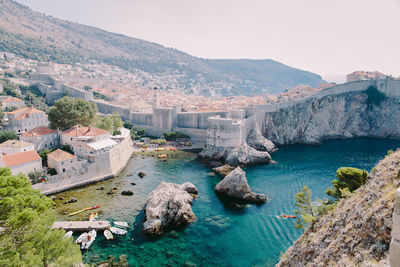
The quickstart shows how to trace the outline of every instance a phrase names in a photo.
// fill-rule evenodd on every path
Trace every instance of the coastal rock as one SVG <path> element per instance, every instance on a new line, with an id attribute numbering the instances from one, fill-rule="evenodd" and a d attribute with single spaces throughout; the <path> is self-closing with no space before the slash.
<path id="1" fill-rule="evenodd" d="M 246 165 L 265 164 L 271 162 L 271 157 L 269 153 L 265 151 L 258 151 L 246 144 L 241 145 L 236 147 L 220 147 L 209 145 L 206 146 L 198 156 L 202 160 L 209 162 L 210 161 L 220 161 L 225 162 L 233 166 Z"/>
<path id="2" fill-rule="evenodd" d="M 181 185 L 178 184 L 162 182 L 157 188 L 150 193 L 146 203 L 145 211 L 146 215 L 145 221 L 143 224 L 143 232 L 147 234 L 159 235 L 163 234 L 168 227 L 177 226 L 183 226 L 196 220 L 196 217 L 192 210 L 191 205 L 194 199 L 197 197 L 198 191 L 194 185 L 188 182 Z"/>
<path id="3" fill-rule="evenodd" d="M 352 92 L 338 95 L 332 95 L 317 99 L 311 99 L 277 111 L 266 113 L 265 118 L 265 129 L 264 136 L 276 144 L 283 145 L 298 143 L 309 144 L 318 144 L 325 140 L 341 138 L 364 137 L 371 137 L 400 139 L 400 114 L 397 99 L 388 97 L 378 104 L 368 104 L 368 95 L 364 92 Z"/>
<path id="4" fill-rule="evenodd" d="M 126 191 L 122 191 L 121 194 L 122 195 L 128 196 L 133 195 L 133 191 L 129 190 L 124 190 Z"/>
<path id="5" fill-rule="evenodd" d="M 277 149 L 273 142 L 267 139 L 262 135 L 260 130 L 258 126 L 257 127 L 253 127 L 250 131 L 247 138 L 247 144 L 251 147 L 259 151 L 267 151 L 268 153 L 272 153 L 276 151 Z"/>
<path id="6" fill-rule="evenodd" d="M 245 172 L 239 167 L 228 174 L 221 182 L 216 185 L 214 189 L 217 193 L 221 193 L 226 195 L 230 197 L 242 200 L 249 202 L 260 203 L 264 203 L 267 201 L 267 197 L 262 194 L 257 194 L 252 192 L 248 184 Z"/>
<path id="7" fill-rule="evenodd" d="M 226 165 L 221 165 L 223 166 L 213 168 L 213 172 L 214 170 L 215 172 L 220 174 L 221 175 L 225 176 L 229 174 L 229 173 L 235 168 L 231 166 L 228 164 L 224 164 Z"/>

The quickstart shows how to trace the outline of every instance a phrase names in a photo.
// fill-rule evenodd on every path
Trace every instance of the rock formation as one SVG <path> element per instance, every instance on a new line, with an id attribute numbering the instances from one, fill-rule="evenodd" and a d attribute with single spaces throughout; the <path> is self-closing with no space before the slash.
<path id="1" fill-rule="evenodd" d="M 163 234 L 168 227 L 185 225 L 196 220 L 196 217 L 191 208 L 192 201 L 197 197 L 198 192 L 195 186 L 188 182 L 181 185 L 170 183 L 162 182 L 157 188 L 150 193 L 146 203 L 145 214 L 146 212 L 146 218 L 143 227 L 143 232 L 148 234 L 159 235 Z"/>
<path id="2" fill-rule="evenodd" d="M 200 159 L 207 161 L 217 161 L 224 162 L 230 165 L 234 166 L 243 165 L 266 164 L 271 162 L 271 157 L 269 153 L 265 151 L 259 151 L 253 148 L 246 144 L 241 145 L 236 147 L 220 147 L 209 145 L 198 155 Z"/>
<path id="3" fill-rule="evenodd" d="M 230 197 L 250 202 L 259 203 L 264 203 L 267 201 L 267 197 L 262 194 L 257 194 L 252 192 L 248 184 L 245 172 L 239 167 L 231 172 L 219 183 L 215 186 L 214 190 L 218 193 L 224 194 Z"/>
<path id="4" fill-rule="evenodd" d="M 371 104 L 368 100 L 368 95 L 364 92 L 352 92 L 338 95 L 326 96 L 320 99 L 312 99 L 297 104 L 288 108 L 282 109 L 276 112 L 266 113 L 264 136 L 276 144 L 283 145 L 296 143 L 317 144 L 324 140 L 338 138 L 364 137 L 395 138 L 400 138 L 400 123 L 399 100 L 397 99 L 388 97 L 378 104 Z"/>
<path id="5" fill-rule="evenodd" d="M 397 151 L 379 162 L 377 166 L 373 168 L 366 184 L 362 186 L 348 197 L 340 200 L 335 209 L 320 217 L 313 224 L 313 228 L 309 227 L 305 232 L 287 251 L 276 266 L 280 267 L 289 266 L 389 266 L 388 255 L 389 244 L 391 240 L 392 218 L 394 203 L 394 197 L 396 190 L 400 185 L 400 180 L 397 176 L 400 170 L 400 151 Z"/>
<path id="6" fill-rule="evenodd" d="M 224 164 L 226 165 L 221 165 L 223 166 L 213 168 L 213 172 L 214 171 L 220 174 L 221 175 L 225 176 L 229 174 L 229 173 L 235 168 L 231 166 L 228 164 Z"/>
<path id="7" fill-rule="evenodd" d="M 277 149 L 275 145 L 271 141 L 267 139 L 262 135 L 258 125 L 256 125 L 250 131 L 247 138 L 247 144 L 251 147 L 259 151 L 267 151 L 268 153 L 272 153 L 276 151 Z"/>

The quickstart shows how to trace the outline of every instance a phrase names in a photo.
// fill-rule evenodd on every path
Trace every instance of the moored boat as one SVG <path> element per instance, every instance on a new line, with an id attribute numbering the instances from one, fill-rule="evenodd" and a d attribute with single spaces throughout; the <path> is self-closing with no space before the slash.
<path id="1" fill-rule="evenodd" d="M 83 241 L 87 239 L 87 237 L 88 233 L 86 232 L 82 233 L 77 239 L 76 242 L 77 244 L 81 244 Z"/>
<path id="2" fill-rule="evenodd" d="M 98 219 L 98 213 L 91 213 L 91 215 L 89 217 L 89 221 L 97 221 Z"/>
<path id="3" fill-rule="evenodd" d="M 158 155 L 158 158 L 161 159 L 167 158 L 167 154 L 161 154 L 163 155 Z"/>
<path id="4" fill-rule="evenodd" d="M 110 230 L 113 234 L 121 235 L 123 235 L 127 234 L 127 231 L 116 227 L 110 227 L 109 231 Z"/>
<path id="5" fill-rule="evenodd" d="M 114 222 L 114 225 L 120 227 L 124 228 L 128 228 L 129 226 L 127 222 L 117 221 L 119 222 Z"/>
<path id="6" fill-rule="evenodd" d="M 280 217 L 285 218 L 297 218 L 297 216 L 293 215 L 281 214 Z"/>
<path id="7" fill-rule="evenodd" d="M 97 236 L 97 234 L 96 230 L 91 230 L 87 235 L 86 239 L 83 240 L 81 244 L 81 249 L 88 249 L 92 243 L 93 243 Z"/>
<path id="8" fill-rule="evenodd" d="M 88 210 L 92 210 L 101 207 L 97 205 L 95 206 L 93 206 L 80 210 L 69 214 L 69 216 L 72 216 L 83 212 Z"/>
<path id="9" fill-rule="evenodd" d="M 111 230 L 106 230 L 108 229 L 104 230 L 104 235 L 107 240 L 109 240 L 113 239 L 113 236 L 111 232 L 109 231 Z"/>

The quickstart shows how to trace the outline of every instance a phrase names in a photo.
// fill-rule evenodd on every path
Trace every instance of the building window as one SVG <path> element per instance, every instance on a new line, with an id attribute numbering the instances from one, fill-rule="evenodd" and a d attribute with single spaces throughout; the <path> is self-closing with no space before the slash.
<path id="1" fill-rule="evenodd" d="M 63 168 L 63 172 L 65 172 L 65 168 Z"/>

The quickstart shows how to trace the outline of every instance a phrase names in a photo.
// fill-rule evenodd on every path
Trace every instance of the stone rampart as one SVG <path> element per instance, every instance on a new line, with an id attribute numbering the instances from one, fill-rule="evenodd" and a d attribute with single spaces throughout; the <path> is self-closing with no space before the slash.
<path id="1" fill-rule="evenodd" d="M 131 116 L 130 115 L 130 111 L 128 107 L 117 105 L 105 102 L 106 101 L 92 99 L 91 102 L 95 103 L 99 112 L 101 113 L 108 114 L 116 113 L 120 115 L 123 120 L 130 120 Z"/>

